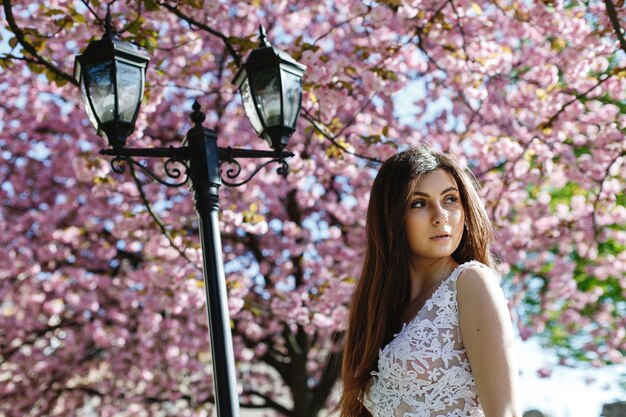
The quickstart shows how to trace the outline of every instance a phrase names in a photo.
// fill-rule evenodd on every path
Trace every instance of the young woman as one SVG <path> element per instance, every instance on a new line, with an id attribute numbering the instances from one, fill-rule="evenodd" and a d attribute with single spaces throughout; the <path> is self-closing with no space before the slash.
<path id="1" fill-rule="evenodd" d="M 395 155 L 383 164 L 373 184 L 367 216 L 365 261 L 351 303 L 342 370 L 343 391 L 338 407 L 342 417 L 465 417 L 520 417 L 516 398 L 517 377 L 512 326 L 507 306 L 495 274 L 490 249 L 494 234 L 472 179 L 451 157 L 425 148 L 414 148 Z"/>

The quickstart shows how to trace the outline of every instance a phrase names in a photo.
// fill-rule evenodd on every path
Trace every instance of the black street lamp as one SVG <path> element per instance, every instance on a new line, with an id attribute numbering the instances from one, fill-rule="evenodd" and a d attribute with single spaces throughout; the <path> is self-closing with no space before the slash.
<path id="1" fill-rule="evenodd" d="M 301 104 L 303 72 L 307 68 L 284 53 L 273 48 L 267 41 L 264 29 L 260 30 L 261 47 L 252 51 L 234 80 L 240 90 L 245 110 L 255 130 L 274 149 L 270 151 L 217 147 L 217 133 L 202 126 L 205 116 L 196 100 L 190 117 L 194 125 L 186 134 L 186 146 L 163 148 L 125 148 L 126 139 L 133 129 L 143 94 L 145 74 L 148 58 L 131 45 L 115 38 L 111 25 L 110 15 L 108 12 L 102 40 L 92 42 L 81 55 L 76 56 L 74 76 L 80 84 L 83 99 L 89 118 L 99 134 L 107 139 L 112 149 L 101 149 L 100 154 L 114 156 L 111 165 L 114 172 L 123 173 L 125 169 L 124 163 L 137 167 L 162 184 L 172 187 L 183 186 L 190 178 L 198 217 L 203 257 L 203 266 L 214 376 L 216 406 L 219 417 L 239 417 L 235 368 L 218 218 L 219 205 L 218 192 L 219 185 L 238 186 L 246 183 L 264 167 L 274 162 L 280 165 L 277 172 L 285 177 L 288 172 L 288 165 L 285 159 L 294 155 L 284 151 L 288 138 L 294 131 Z M 226 173 L 228 180 L 236 179 L 242 170 L 237 158 L 270 158 L 259 166 L 244 181 L 232 182 L 222 179 L 220 167 L 223 163 L 234 164 Z M 161 178 L 132 157 L 154 157 L 165 158 L 164 171 L 169 180 Z M 185 167 L 184 172 L 172 165 L 180 163 Z"/>

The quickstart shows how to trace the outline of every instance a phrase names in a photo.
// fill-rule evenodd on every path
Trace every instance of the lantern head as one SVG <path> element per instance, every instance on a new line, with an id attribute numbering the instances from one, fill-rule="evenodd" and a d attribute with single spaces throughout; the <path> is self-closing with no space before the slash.
<path id="1" fill-rule="evenodd" d="M 104 37 L 100 40 L 91 42 L 82 54 L 76 56 L 74 70 L 74 77 L 79 83 L 82 97 L 89 119 L 96 129 L 99 135 L 105 137 L 113 148 L 124 147 L 128 135 L 134 130 L 134 126 L 144 92 L 145 74 L 149 58 L 131 43 L 121 41 L 115 37 L 112 30 L 110 13 L 107 13 Z"/>
<path id="2" fill-rule="evenodd" d="M 295 130 L 297 120 L 300 112 L 302 96 L 302 79 L 306 66 L 299 63 L 284 52 L 272 47 L 267 38 L 265 30 L 261 25 L 260 30 L 260 46 L 251 52 L 247 60 L 238 71 L 233 82 L 239 89 L 246 114 L 258 135 L 266 141 L 270 147 L 278 152 L 282 151 L 287 144 L 288 139 Z"/>

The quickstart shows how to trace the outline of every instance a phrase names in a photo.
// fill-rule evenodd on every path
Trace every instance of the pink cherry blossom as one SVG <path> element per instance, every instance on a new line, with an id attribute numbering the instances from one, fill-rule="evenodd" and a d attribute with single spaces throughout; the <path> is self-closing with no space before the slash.
<path id="1" fill-rule="evenodd" d="M 340 353 L 349 299 L 362 262 L 365 214 L 373 178 L 380 162 L 397 150 L 424 143 L 455 154 L 477 176 L 486 208 L 496 228 L 502 280 L 521 339 L 538 338 L 548 345 L 558 339 L 564 364 L 587 361 L 596 366 L 625 361 L 626 230 L 624 108 L 626 58 L 603 2 L 456 1 L 436 3 L 416 0 L 367 2 L 348 0 L 292 2 L 263 0 L 256 2 L 110 2 L 114 25 L 123 38 L 142 46 L 151 57 L 144 100 L 129 147 L 179 146 L 190 124 L 191 103 L 197 98 L 208 115 L 205 125 L 217 131 L 220 146 L 267 149 L 248 124 L 232 81 L 237 65 L 254 46 L 259 23 L 264 25 L 273 44 L 306 65 L 301 118 L 287 148 L 294 153 L 286 180 L 268 166 L 243 188 L 220 188 L 220 220 L 241 407 L 265 404 L 269 415 L 289 414 L 311 417 L 337 400 L 336 371 L 332 366 Z M 113 174 L 108 160 L 97 153 L 106 144 L 89 125 L 77 86 L 71 82 L 73 57 L 101 34 L 106 5 L 95 2 L 15 0 L 1 11 L 6 28 L 0 49 L 0 195 L 0 356 L 0 415 L 53 415 L 149 416 L 167 413 L 191 417 L 209 415 L 215 407 L 197 215 L 189 188 L 168 189 L 141 175 Z M 163 170 L 163 161 L 143 161 L 156 171 Z M 243 161 L 243 171 L 252 172 L 256 162 Z M 536 371 L 549 377 L 550 368 Z"/>

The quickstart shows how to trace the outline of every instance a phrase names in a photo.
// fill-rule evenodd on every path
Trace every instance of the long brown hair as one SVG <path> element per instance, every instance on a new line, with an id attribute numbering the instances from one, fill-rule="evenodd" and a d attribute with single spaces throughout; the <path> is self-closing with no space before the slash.
<path id="1" fill-rule="evenodd" d="M 400 324 L 402 313 L 408 304 L 409 284 L 409 250 L 405 227 L 405 215 L 410 199 L 414 183 L 424 175 L 441 168 L 452 175 L 458 186 L 467 224 L 458 247 L 452 256 L 457 263 L 476 260 L 492 267 L 493 263 L 490 247 L 493 240 L 493 230 L 477 191 L 478 184 L 472 174 L 463 170 L 453 158 L 425 147 L 420 147 L 401 152 L 386 160 L 380 169 L 372 187 L 366 219 L 366 246 L 363 267 L 352 298 L 343 357 L 342 372 L 343 391 L 337 409 L 342 417 L 366 417 L 371 415 L 363 406 L 362 399 L 372 372 L 376 369 L 379 350 L 390 341 Z"/>

